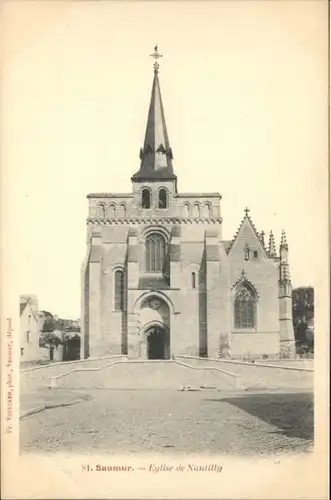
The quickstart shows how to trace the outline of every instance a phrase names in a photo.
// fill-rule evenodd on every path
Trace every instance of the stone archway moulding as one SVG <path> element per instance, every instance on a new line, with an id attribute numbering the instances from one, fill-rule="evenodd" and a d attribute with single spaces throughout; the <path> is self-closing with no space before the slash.
<path id="1" fill-rule="evenodd" d="M 160 321 L 154 320 L 151 321 L 144 325 L 141 331 L 142 337 L 143 335 L 144 340 L 147 340 L 147 333 L 150 329 L 154 327 L 158 327 L 162 329 L 165 333 L 165 334 L 169 334 L 169 326 L 165 324 Z"/>
<path id="2" fill-rule="evenodd" d="M 141 306 L 147 299 L 152 298 L 154 297 L 159 299 L 164 302 L 168 307 L 171 315 L 175 313 L 175 308 L 173 303 L 171 299 L 165 294 L 160 291 L 148 291 L 140 295 L 133 305 L 132 312 L 134 314 L 139 314 L 141 307 Z"/>

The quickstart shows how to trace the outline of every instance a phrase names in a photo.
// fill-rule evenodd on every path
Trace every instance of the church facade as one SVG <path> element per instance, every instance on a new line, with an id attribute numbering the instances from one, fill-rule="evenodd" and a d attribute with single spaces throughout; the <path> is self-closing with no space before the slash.
<path id="1" fill-rule="evenodd" d="M 134 359 L 168 359 L 177 355 L 241 358 L 270 358 L 293 355 L 295 350 L 292 320 L 292 291 L 288 260 L 288 245 L 283 231 L 278 254 L 272 232 L 266 246 L 263 232 L 257 232 L 247 208 L 236 234 L 231 241 L 223 241 L 220 193 L 182 193 L 178 191 L 159 84 L 158 65 L 156 61 L 144 143 L 140 153 L 140 169 L 132 177 L 132 191 L 128 193 L 94 193 L 88 195 L 87 250 L 82 272 L 82 358 L 106 356 L 112 354 L 125 354 Z"/>

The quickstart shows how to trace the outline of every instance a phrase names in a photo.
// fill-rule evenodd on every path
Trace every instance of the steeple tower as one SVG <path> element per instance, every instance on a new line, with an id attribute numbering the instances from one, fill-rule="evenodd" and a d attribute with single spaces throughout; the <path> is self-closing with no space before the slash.
<path id="1" fill-rule="evenodd" d="M 154 76 L 147 122 L 144 144 L 140 151 L 140 157 L 141 161 L 140 170 L 132 176 L 132 181 L 138 181 L 169 180 L 176 180 L 173 170 L 172 161 L 173 157 L 170 145 L 167 131 L 158 75 L 159 71 L 159 66 L 157 59 L 163 56 L 158 51 L 158 47 L 155 45 L 154 52 L 151 56 L 155 59 L 154 68 Z"/>

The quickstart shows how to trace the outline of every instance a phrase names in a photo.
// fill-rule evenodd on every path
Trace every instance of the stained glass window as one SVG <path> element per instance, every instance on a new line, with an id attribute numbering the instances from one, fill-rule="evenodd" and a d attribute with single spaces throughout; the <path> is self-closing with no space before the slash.
<path id="1" fill-rule="evenodd" d="M 148 235 L 146 239 L 146 271 L 159 272 L 163 272 L 165 263 L 166 255 L 166 243 L 164 238 L 161 234 L 153 233 Z"/>
<path id="2" fill-rule="evenodd" d="M 252 329 L 256 327 L 256 297 L 255 292 L 246 286 L 243 285 L 238 288 L 235 298 L 234 303 L 234 320 L 236 329 Z"/>

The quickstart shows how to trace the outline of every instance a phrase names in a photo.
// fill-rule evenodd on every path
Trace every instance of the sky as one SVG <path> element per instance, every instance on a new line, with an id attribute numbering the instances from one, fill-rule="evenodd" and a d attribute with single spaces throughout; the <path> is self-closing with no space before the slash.
<path id="1" fill-rule="evenodd" d="M 153 60 L 150 56 L 156 43 L 164 57 L 160 60 L 160 84 L 179 192 L 220 192 L 224 239 L 232 239 L 248 205 L 251 217 L 259 231 L 274 232 L 278 247 L 282 228 L 287 232 L 293 286 L 318 285 L 324 280 L 321 266 L 327 243 L 327 2 L 314 0 L 167 2 L 78 2 L 25 2 L 4 2 L 2 34 L 3 83 L 1 96 L 3 119 L 2 144 L 2 212 L 7 280 L 12 282 L 12 294 L 37 294 L 40 307 L 63 317 L 80 317 L 81 266 L 86 250 L 87 194 L 93 192 L 131 192 L 131 175 L 139 169 L 139 150 L 143 143 L 153 75 Z"/>

